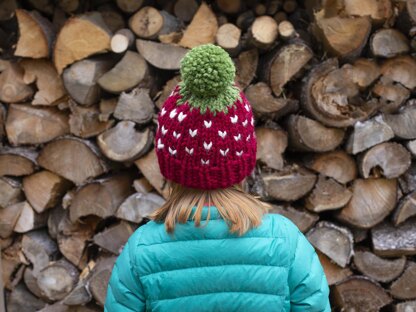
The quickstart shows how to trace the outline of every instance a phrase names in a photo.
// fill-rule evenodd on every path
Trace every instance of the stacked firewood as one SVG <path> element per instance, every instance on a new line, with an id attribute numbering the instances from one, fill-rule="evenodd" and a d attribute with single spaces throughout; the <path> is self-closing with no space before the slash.
<path id="1" fill-rule="evenodd" d="M 158 110 L 179 80 L 180 60 L 190 48 L 206 43 L 215 43 L 224 48 L 235 61 L 237 72 L 236 82 L 245 92 L 255 112 L 258 146 L 258 166 L 245 183 L 247 189 L 273 205 L 272 213 L 283 214 L 295 222 L 317 250 L 331 288 L 331 303 L 336 311 L 416 311 L 416 61 L 416 0 L 309 0 L 221 0 L 206 2 L 195 0 L 86 0 L 1 0 L 0 5 L 0 232 L 2 274 L 8 312 L 101 311 L 105 300 L 107 284 L 115 259 L 134 230 L 149 220 L 145 217 L 164 203 L 168 188 L 159 171 L 153 145 Z"/>

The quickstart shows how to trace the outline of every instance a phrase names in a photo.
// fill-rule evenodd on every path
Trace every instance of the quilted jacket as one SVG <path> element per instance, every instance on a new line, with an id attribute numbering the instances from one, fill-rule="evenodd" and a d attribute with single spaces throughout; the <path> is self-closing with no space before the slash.
<path id="1" fill-rule="evenodd" d="M 275 214 L 265 214 L 262 225 L 249 231 L 241 237 L 229 233 L 227 225 L 215 207 L 211 207 L 211 215 L 208 223 L 202 222 L 202 227 L 195 227 L 193 221 L 189 219 L 186 224 L 177 224 L 173 236 L 165 232 L 164 224 L 151 221 L 137 230 L 129 239 L 114 266 L 108 287 L 104 312 L 159 311 L 157 312 L 217 311 L 265 312 L 272 311 L 331 311 L 328 296 L 329 291 L 324 273 L 314 249 L 294 224 L 283 216 Z M 203 207 L 203 218 L 205 220 L 209 207 Z"/>

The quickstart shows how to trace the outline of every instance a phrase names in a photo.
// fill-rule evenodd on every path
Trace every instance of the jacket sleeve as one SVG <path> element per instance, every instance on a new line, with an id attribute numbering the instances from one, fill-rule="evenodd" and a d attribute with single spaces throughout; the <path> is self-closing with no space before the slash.
<path id="1" fill-rule="evenodd" d="M 291 311 L 326 312 L 330 312 L 331 310 L 329 302 L 329 289 L 326 278 L 318 257 L 313 247 L 302 233 L 296 228 L 297 238 L 295 238 L 296 246 L 293 260 L 290 267 L 288 280 L 290 289 Z"/>
<path id="2" fill-rule="evenodd" d="M 134 272 L 134 245 L 135 233 L 129 240 L 124 247 L 121 253 L 117 259 L 112 271 L 107 290 L 107 295 L 104 308 L 104 312 L 140 312 L 145 311 L 145 301 L 142 284 Z"/>

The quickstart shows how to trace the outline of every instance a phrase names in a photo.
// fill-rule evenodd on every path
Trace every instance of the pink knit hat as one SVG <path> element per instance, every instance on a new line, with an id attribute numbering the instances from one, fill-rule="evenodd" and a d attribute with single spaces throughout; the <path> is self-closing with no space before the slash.
<path id="1" fill-rule="evenodd" d="M 247 176 L 251 174 L 256 162 L 256 140 L 254 130 L 254 121 L 251 106 L 242 92 L 234 85 L 235 67 L 229 55 L 221 48 L 211 44 L 207 44 L 194 48 L 188 52 L 181 62 L 181 81 L 164 103 L 158 117 L 158 127 L 155 139 L 156 151 L 161 172 L 165 178 L 187 187 L 199 189 L 211 189 L 226 188 L 240 182 Z"/>

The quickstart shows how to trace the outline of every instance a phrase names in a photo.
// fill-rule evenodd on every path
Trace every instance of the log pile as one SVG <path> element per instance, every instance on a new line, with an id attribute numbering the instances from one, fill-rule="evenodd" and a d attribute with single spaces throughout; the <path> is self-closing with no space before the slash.
<path id="1" fill-rule="evenodd" d="M 158 112 L 163 102 L 179 80 L 178 71 L 181 59 L 188 49 L 206 43 L 217 43 L 234 58 L 237 70 L 236 83 L 245 91 L 255 113 L 258 144 L 257 167 L 244 184 L 248 190 L 274 205 L 271 212 L 285 215 L 296 223 L 317 250 L 331 288 L 331 303 L 336 311 L 416 311 L 416 1 L 370 0 L 305 1 L 287 0 L 220 0 L 205 2 L 194 0 L 105 1 L 51 0 L 2 0 L 0 6 L 0 235 L 2 278 L 6 291 L 6 304 L 9 312 L 44 311 L 101 311 L 105 300 L 107 283 L 115 260 L 131 233 L 147 221 L 146 217 L 163 203 L 167 195 L 167 186 L 159 172 L 153 142 Z"/>

